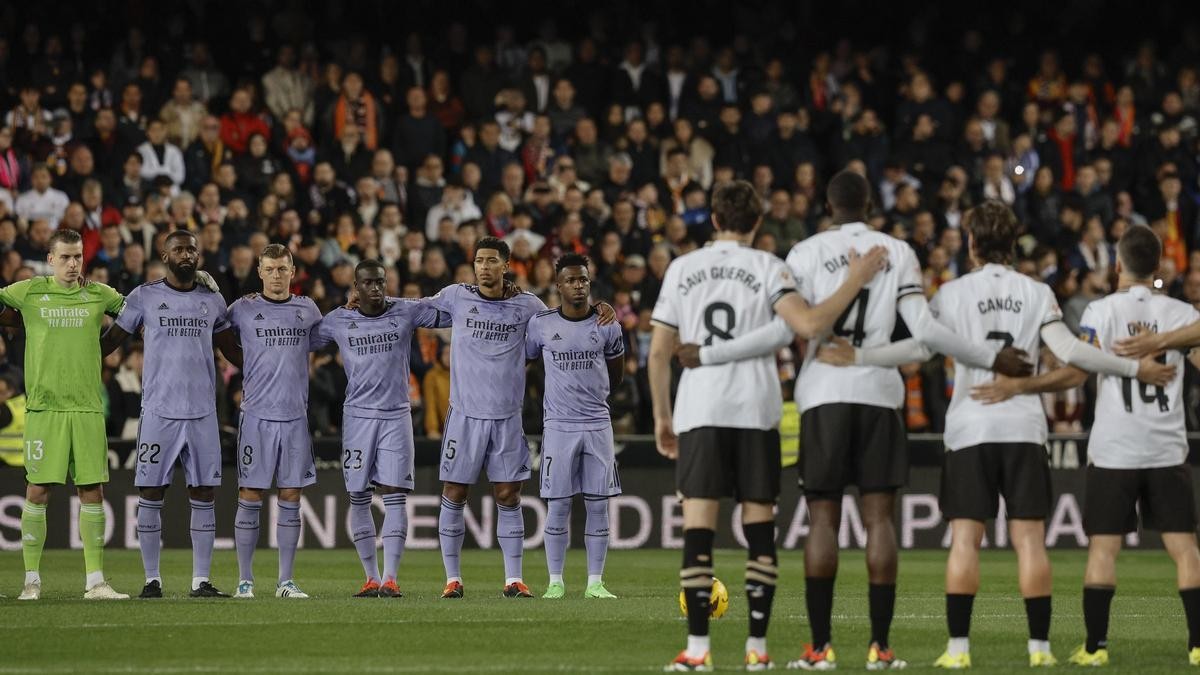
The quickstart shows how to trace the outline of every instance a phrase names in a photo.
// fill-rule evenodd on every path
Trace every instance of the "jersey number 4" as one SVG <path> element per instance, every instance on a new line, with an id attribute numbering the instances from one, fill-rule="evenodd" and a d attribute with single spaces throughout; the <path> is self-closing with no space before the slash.
<path id="1" fill-rule="evenodd" d="M 869 300 L 869 289 L 863 288 L 835 322 L 833 331 L 836 336 L 847 338 L 856 347 L 861 347 L 865 336 L 865 324 L 866 312 Z"/>

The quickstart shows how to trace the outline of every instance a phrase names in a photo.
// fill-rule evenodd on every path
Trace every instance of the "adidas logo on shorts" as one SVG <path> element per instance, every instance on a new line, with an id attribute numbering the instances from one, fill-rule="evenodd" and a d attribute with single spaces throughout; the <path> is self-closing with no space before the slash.
<path id="1" fill-rule="evenodd" d="M 406 475 L 407 476 L 403 479 L 406 481 L 412 481 L 413 479 L 413 475 L 410 473 Z"/>
<path id="2" fill-rule="evenodd" d="M 529 466 L 522 464 L 518 472 L 525 472 L 530 471 Z"/>
<path id="3" fill-rule="evenodd" d="M 468 313 L 473 314 L 477 314 L 479 313 L 476 307 L 472 306 Z"/>
<path id="4" fill-rule="evenodd" d="M 157 310 L 167 310 L 169 309 L 168 305 L 164 302 L 165 303 L 161 303 Z"/>
<path id="5" fill-rule="evenodd" d="M 265 320 L 262 314 L 260 313 L 261 314 L 257 314 L 254 320 L 259 321 Z"/>
<path id="6" fill-rule="evenodd" d="M 552 340 L 562 340 L 561 336 L 557 333 L 553 335 Z"/>
<path id="7" fill-rule="evenodd" d="M 315 476 L 314 472 L 310 470 L 306 472 L 304 478 L 308 479 L 309 478 L 314 478 Z"/>

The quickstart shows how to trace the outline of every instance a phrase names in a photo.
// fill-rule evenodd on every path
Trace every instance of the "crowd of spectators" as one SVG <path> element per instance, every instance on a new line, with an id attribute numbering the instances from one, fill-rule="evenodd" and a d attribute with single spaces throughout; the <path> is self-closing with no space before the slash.
<path id="1" fill-rule="evenodd" d="M 714 188 L 736 178 L 751 180 L 761 194 L 766 214 L 755 246 L 782 256 L 797 242 L 828 227 L 822 182 L 844 167 L 864 174 L 877 191 L 870 224 L 910 243 L 919 257 L 928 294 L 971 268 L 961 224 L 964 212 L 986 198 L 1010 204 L 1024 225 L 1017 266 L 1054 287 L 1073 329 L 1087 302 L 1112 290 L 1115 240 L 1132 224 L 1149 224 L 1164 240 L 1163 291 L 1200 304 L 1200 233 L 1197 143 L 1200 102 L 1200 39 L 1193 29 L 1171 46 L 1130 42 L 1117 58 L 1094 52 L 1014 54 L 1028 45 L 988 44 L 983 31 L 966 29 L 952 67 L 923 58 L 920 50 L 894 51 L 846 40 L 805 57 L 737 35 L 722 43 L 696 36 L 667 40 L 649 24 L 632 40 L 593 29 L 564 39 L 550 20 L 471 31 L 454 22 L 433 38 L 416 31 L 389 42 L 353 36 L 323 41 L 309 20 L 288 10 L 249 17 L 245 37 L 226 45 L 237 57 L 214 58 L 218 46 L 173 23 L 153 34 L 135 25 L 111 41 L 97 42 L 82 23 L 26 22 L 0 36 L 0 285 L 47 272 L 46 242 L 54 228 L 74 228 L 83 234 L 88 277 L 124 292 L 164 274 L 159 248 L 167 231 L 186 227 L 200 238 L 204 262 L 229 301 L 259 288 L 255 254 L 270 242 L 289 246 L 298 269 L 292 292 L 311 296 L 325 312 L 346 300 L 357 261 L 376 257 L 388 265 L 388 294 L 419 298 L 453 282 L 471 282 L 474 243 L 484 235 L 503 237 L 511 247 L 515 282 L 555 306 L 553 259 L 566 252 L 586 253 L 593 260 L 593 296 L 612 303 L 627 334 L 629 374 L 611 398 L 617 432 L 651 431 L 645 368 L 653 306 L 668 263 L 710 239 L 709 199 Z M 417 433 L 437 437 L 448 397 L 448 336 L 424 331 L 413 341 L 412 386 Z M 903 369 L 907 384 L 906 419 L 911 430 L 938 430 L 954 380 L 949 364 L 937 360 Z M 110 435 L 132 437 L 138 416 L 142 355 L 135 343 L 106 359 Z M 312 425 L 317 434 L 336 434 L 345 382 L 336 354 L 316 354 L 312 364 Z M 1059 431 L 1086 428 L 1087 394 L 1072 392 L 1047 400 L 1047 414 Z M 234 421 L 241 379 L 233 367 L 219 364 L 222 419 Z M 0 345 L 1 370 L 19 374 L 22 340 L 11 333 Z M 781 378 L 794 378 L 802 345 L 780 355 Z M 540 430 L 540 396 L 529 396 L 527 430 Z"/>

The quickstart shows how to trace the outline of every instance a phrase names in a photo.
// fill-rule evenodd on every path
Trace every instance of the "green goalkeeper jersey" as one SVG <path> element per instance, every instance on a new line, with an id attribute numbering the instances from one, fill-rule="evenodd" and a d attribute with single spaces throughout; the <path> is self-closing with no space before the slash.
<path id="1" fill-rule="evenodd" d="M 50 276 L 38 276 L 0 289 L 0 303 L 21 312 L 26 335 L 25 378 L 28 411 L 88 412 L 104 413 L 101 377 L 102 357 L 100 351 L 100 337 L 104 314 L 115 315 L 122 309 L 124 299 L 116 290 L 104 284 L 90 283 L 83 288 L 77 285 L 65 289 Z"/>

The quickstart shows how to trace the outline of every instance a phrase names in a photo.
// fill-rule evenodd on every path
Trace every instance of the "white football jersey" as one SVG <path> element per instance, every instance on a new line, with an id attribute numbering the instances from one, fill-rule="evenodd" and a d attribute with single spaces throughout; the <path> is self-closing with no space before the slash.
<path id="1" fill-rule="evenodd" d="M 1062 314 L 1050 287 L 1000 264 L 988 264 L 943 286 L 931 302 L 931 308 L 940 322 L 970 342 L 979 343 L 986 341 L 999 347 L 1010 346 L 1023 350 L 1036 359 L 1040 351 L 1042 326 L 1062 320 Z M 1047 439 L 1047 424 L 1040 397 L 1032 394 L 1016 396 L 1001 403 L 987 405 L 971 398 L 971 388 L 993 380 L 994 373 L 955 363 L 954 390 L 947 414 L 944 441 L 948 449 L 957 450 L 986 443 L 1045 443 Z"/>
<path id="2" fill-rule="evenodd" d="M 1133 378 L 1098 375 L 1095 419 L 1089 438 L 1087 451 L 1089 463 L 1108 469 L 1154 468 L 1179 465 L 1185 461 L 1188 453 L 1185 418 L 1182 402 L 1184 359 L 1182 352 L 1172 351 L 1165 354 L 1166 362 L 1177 367 L 1175 378 L 1165 387 L 1149 386 Z M 1135 286 L 1088 304 L 1081 319 L 1081 336 L 1095 346 L 1111 353 L 1114 343 L 1144 330 L 1155 333 L 1171 331 L 1200 320 L 1200 314 L 1189 304 L 1152 292 L 1144 286 Z"/>
<path id="3" fill-rule="evenodd" d="M 795 291 L 795 283 L 785 263 L 774 255 L 720 239 L 708 247 L 691 252 L 673 261 L 665 273 L 662 288 L 652 315 L 653 322 L 677 330 L 681 342 L 707 345 L 741 336 L 770 322 L 774 317 L 773 306 L 784 294 Z M 782 398 L 775 358 L 773 354 L 757 358 L 685 370 L 679 384 L 674 409 L 674 431 L 678 433 L 705 426 L 757 429 L 774 429 L 781 418 Z"/>
<path id="4" fill-rule="evenodd" d="M 876 245 L 884 246 L 888 253 L 888 266 L 869 282 L 834 324 L 832 334 L 844 337 L 857 347 L 868 348 L 890 344 L 897 317 L 898 300 L 907 295 L 923 293 L 921 270 L 914 251 L 907 243 L 883 233 L 872 230 L 862 223 L 849 223 L 816 235 L 796 244 L 787 257 L 788 265 L 796 279 L 797 289 L 809 305 L 819 304 L 833 295 L 846 279 L 850 250 L 863 254 Z M 858 365 L 846 367 L 832 366 L 816 360 L 816 347 L 811 345 L 806 354 L 796 389 L 796 400 L 801 411 L 829 403 L 855 403 L 896 409 L 902 405 L 904 396 L 903 382 L 896 368 Z"/>

